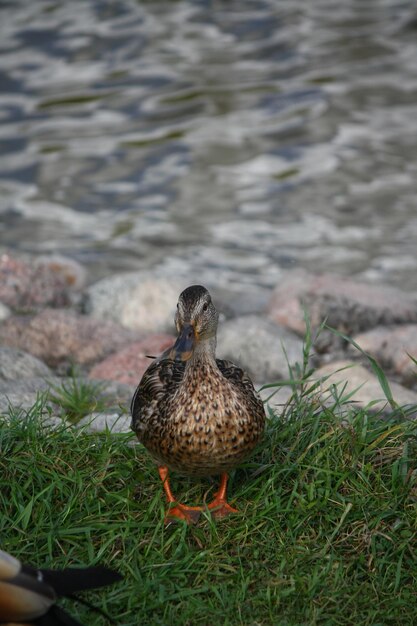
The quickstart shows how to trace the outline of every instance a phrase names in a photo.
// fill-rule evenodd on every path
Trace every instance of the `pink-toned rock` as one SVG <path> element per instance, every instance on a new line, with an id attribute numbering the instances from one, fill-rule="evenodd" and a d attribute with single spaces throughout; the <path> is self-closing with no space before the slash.
<path id="1" fill-rule="evenodd" d="M 137 339 L 138 335 L 112 322 L 101 321 L 89 318 L 68 310 L 47 309 L 34 316 L 17 316 L 9 317 L 0 327 L 0 344 L 24 350 L 39 358 L 51 366 L 56 366 L 62 363 L 73 362 L 83 365 L 97 361 Z"/>
<path id="2" fill-rule="evenodd" d="M 112 380 L 127 384 L 134 385 L 138 384 L 143 374 L 151 362 L 147 355 L 153 356 L 157 356 L 167 348 L 173 344 L 175 340 L 173 336 L 166 334 L 156 334 L 150 336 L 142 341 L 138 341 L 107 358 L 93 367 L 89 374 L 89 378 L 96 379 Z"/>
<path id="3" fill-rule="evenodd" d="M 354 339 L 362 349 L 373 356 L 385 367 L 390 369 L 399 376 L 402 382 L 407 385 L 417 385 L 417 366 L 410 357 L 410 356 L 417 360 L 417 324 L 406 324 L 401 326 L 391 327 L 378 327 L 367 332 L 355 336 Z"/>
<path id="4" fill-rule="evenodd" d="M 85 287 L 87 276 L 86 268 L 73 259 L 57 254 L 51 254 L 49 255 L 41 255 L 35 259 L 35 265 L 45 271 L 49 271 L 53 274 L 62 278 L 65 282 L 67 286 L 75 290 L 79 290 Z"/>
<path id="5" fill-rule="evenodd" d="M 73 289 L 79 287 L 82 283 L 82 268 L 74 261 L 66 260 L 62 257 L 45 257 L 29 262 L 15 258 L 8 254 L 2 254 L 0 258 L 0 301 L 15 310 L 23 312 L 34 311 L 47 306 L 58 307 L 63 307 L 71 304 L 71 294 Z"/>
<path id="6" fill-rule="evenodd" d="M 307 312 L 314 328 L 326 319 L 328 325 L 350 335 L 383 324 L 406 323 L 417 322 L 417 299 L 393 287 L 383 285 L 379 286 L 359 282 L 352 279 L 331 274 L 313 275 L 303 270 L 293 270 L 288 273 L 274 291 L 268 306 L 268 313 L 271 319 L 300 334 L 305 333 L 304 308 Z"/>

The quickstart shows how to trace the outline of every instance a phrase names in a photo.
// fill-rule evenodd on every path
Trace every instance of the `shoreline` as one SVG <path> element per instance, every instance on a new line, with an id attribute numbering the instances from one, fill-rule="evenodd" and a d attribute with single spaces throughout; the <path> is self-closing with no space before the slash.
<path id="1" fill-rule="evenodd" d="M 163 276 L 160 272 L 144 271 L 115 274 L 88 285 L 87 269 L 71 259 L 55 255 L 34 257 L 29 261 L 11 253 L 0 256 L 0 411 L 7 414 L 9 404 L 26 410 L 36 401 L 36 391 L 44 391 L 51 385 L 69 384 L 74 368 L 81 381 L 105 386 L 106 408 L 101 414 L 101 424 L 126 418 L 126 411 L 135 388 L 150 361 L 147 355 L 157 355 L 173 342 L 175 333 L 173 318 L 178 295 L 182 289 L 196 280 Z M 313 275 L 303 270 L 288 270 L 268 298 L 254 291 L 232 288 L 228 291 L 206 283 L 221 314 L 218 336 L 218 357 L 232 360 L 249 372 L 257 387 L 289 379 L 289 366 L 303 361 L 303 340 L 306 331 L 304 315 L 308 311 L 313 337 L 324 320 L 337 332 L 322 329 L 315 342 L 308 364 L 315 369 L 312 380 L 328 379 L 330 384 L 345 384 L 361 407 L 380 399 L 376 409 L 383 411 L 387 401 L 366 353 L 380 364 L 387 377 L 395 400 L 400 407 L 417 405 L 417 340 L 417 299 L 392 286 L 368 284 L 332 274 Z M 290 386 L 282 386 L 270 406 L 285 405 L 291 394 Z M 270 394 L 268 389 L 261 393 L 265 400 Z M 417 418 L 417 407 L 412 415 Z"/>

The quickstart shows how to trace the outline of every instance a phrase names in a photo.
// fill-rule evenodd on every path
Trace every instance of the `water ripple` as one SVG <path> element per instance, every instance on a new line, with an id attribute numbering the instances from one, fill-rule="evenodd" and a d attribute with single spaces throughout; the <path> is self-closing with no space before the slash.
<path id="1" fill-rule="evenodd" d="M 93 276 L 116 270 L 158 266 L 169 272 L 205 276 L 224 285 L 235 283 L 271 287 L 285 268 L 300 265 L 318 271 L 329 269 L 361 275 L 370 280 L 401 281 L 403 288 L 417 288 L 416 255 L 417 48 L 414 7 L 412 1 L 376 0 L 371 3 L 329 0 L 306 3 L 300 0 L 231 2 L 97 2 L 39 0 L 35 3 L 20 0 L 0 6 L 0 244 L 30 251 L 59 250 L 90 264 Z"/>

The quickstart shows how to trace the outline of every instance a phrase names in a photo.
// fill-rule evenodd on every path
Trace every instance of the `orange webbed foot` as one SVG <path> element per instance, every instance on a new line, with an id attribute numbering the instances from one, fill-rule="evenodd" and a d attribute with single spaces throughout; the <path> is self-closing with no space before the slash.
<path id="1" fill-rule="evenodd" d="M 240 512 L 229 504 L 226 499 L 226 493 L 228 477 L 227 473 L 222 474 L 219 488 L 212 502 L 206 507 L 192 507 L 178 503 L 175 499 L 172 493 L 169 482 L 169 469 L 165 466 L 159 466 L 158 470 L 160 475 L 170 508 L 167 511 L 165 518 L 165 525 L 181 521 L 189 525 L 196 524 L 202 511 L 208 509 L 212 515 L 214 519 L 220 519 Z"/>
<path id="2" fill-rule="evenodd" d="M 190 507 L 176 502 L 171 490 L 169 480 L 169 471 L 167 466 L 159 466 L 158 471 L 163 484 L 164 491 L 165 491 L 168 503 L 170 507 L 167 511 L 165 517 L 165 524 L 168 525 L 179 521 L 184 522 L 190 525 L 197 523 L 202 509 L 201 507 Z"/>
<path id="3" fill-rule="evenodd" d="M 199 519 L 201 511 L 201 507 L 189 507 L 185 505 L 180 504 L 176 504 L 175 506 L 169 508 L 165 516 L 165 524 L 167 525 L 181 521 L 189 525 L 192 525 L 197 523 Z"/>
<path id="4" fill-rule="evenodd" d="M 215 499 L 213 502 L 208 505 L 208 509 L 209 509 L 214 519 L 221 519 L 230 515 L 234 514 L 239 513 L 239 510 L 235 508 L 228 504 L 227 500 L 220 500 Z"/>
<path id="5" fill-rule="evenodd" d="M 228 476 L 226 473 L 222 473 L 221 480 L 218 492 L 216 494 L 213 501 L 208 505 L 208 508 L 212 514 L 215 519 L 220 519 L 239 512 L 238 510 L 229 505 L 226 499 L 226 495 Z"/>

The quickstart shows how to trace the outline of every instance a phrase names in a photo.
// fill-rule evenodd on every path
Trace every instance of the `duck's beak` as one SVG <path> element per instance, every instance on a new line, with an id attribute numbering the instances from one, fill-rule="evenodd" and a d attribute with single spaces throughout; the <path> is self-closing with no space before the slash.
<path id="1" fill-rule="evenodd" d="M 189 324 L 185 324 L 182 329 L 170 353 L 170 359 L 178 361 L 187 361 L 191 357 L 195 343 L 196 339 L 196 333 L 193 325 Z"/>

